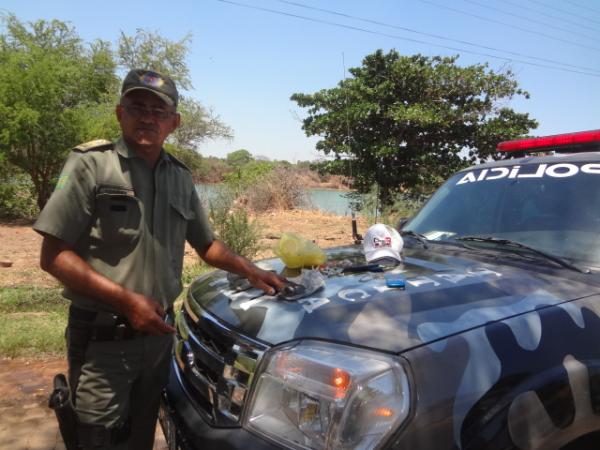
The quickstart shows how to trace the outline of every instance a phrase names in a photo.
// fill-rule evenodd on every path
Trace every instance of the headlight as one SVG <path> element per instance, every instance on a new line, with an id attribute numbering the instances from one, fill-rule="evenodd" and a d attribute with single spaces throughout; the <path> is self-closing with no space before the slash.
<path id="1" fill-rule="evenodd" d="M 334 344 L 315 341 L 305 341 L 277 348 L 266 354 L 244 420 L 244 427 L 267 437 L 288 448 L 299 449 L 372 449 L 384 441 L 406 418 L 409 412 L 409 385 L 406 373 L 398 358 L 379 353 Z"/>

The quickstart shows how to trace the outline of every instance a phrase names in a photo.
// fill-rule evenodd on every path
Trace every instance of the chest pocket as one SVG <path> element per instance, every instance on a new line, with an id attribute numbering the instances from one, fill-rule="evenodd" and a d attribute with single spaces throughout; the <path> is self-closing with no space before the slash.
<path id="1" fill-rule="evenodd" d="M 195 218 L 194 212 L 188 207 L 184 206 L 177 197 L 173 197 L 169 199 L 170 211 L 169 210 L 171 224 L 168 238 L 171 262 L 174 271 L 174 275 L 178 280 L 181 276 L 184 254 L 184 248 L 186 237 L 188 222 Z"/>
<path id="2" fill-rule="evenodd" d="M 170 204 L 172 209 L 175 213 L 175 219 L 182 219 L 186 221 L 192 220 L 195 217 L 193 211 L 189 208 L 182 205 L 174 199 L 170 199 Z"/>
<path id="3" fill-rule="evenodd" d="M 123 188 L 101 187 L 96 196 L 96 213 L 97 219 L 95 229 L 98 238 L 108 244 L 130 244 L 135 242 L 139 239 L 142 218 L 142 214 L 140 202 L 134 195 L 133 189 L 129 188 Z"/>

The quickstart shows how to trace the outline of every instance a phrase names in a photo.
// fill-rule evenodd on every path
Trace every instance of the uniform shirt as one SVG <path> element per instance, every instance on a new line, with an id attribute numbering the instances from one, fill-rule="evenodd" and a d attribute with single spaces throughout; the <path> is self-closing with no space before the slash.
<path id="1" fill-rule="evenodd" d="M 182 289 L 181 280 L 185 239 L 197 250 L 205 249 L 213 240 L 213 235 L 193 182 L 189 169 L 173 157 L 162 151 L 154 170 L 120 139 L 114 144 L 107 141 L 98 141 L 78 147 L 71 153 L 63 169 L 55 190 L 33 227 L 38 232 L 48 234 L 67 242 L 96 271 L 124 287 L 157 300 L 164 307 L 170 307 Z M 65 288 L 62 294 L 80 308 L 111 311 L 109 306 Z"/>

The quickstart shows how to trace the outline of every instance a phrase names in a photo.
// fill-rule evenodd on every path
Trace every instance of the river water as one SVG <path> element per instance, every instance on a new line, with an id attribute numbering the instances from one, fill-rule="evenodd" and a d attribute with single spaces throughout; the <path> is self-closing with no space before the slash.
<path id="1" fill-rule="evenodd" d="M 348 191 L 325 189 L 308 189 L 308 204 L 303 207 L 305 209 L 314 209 L 339 215 L 351 215 L 350 201 L 345 195 Z M 197 184 L 196 188 L 200 196 L 204 200 L 209 200 L 214 197 L 220 185 L 206 184 Z"/>

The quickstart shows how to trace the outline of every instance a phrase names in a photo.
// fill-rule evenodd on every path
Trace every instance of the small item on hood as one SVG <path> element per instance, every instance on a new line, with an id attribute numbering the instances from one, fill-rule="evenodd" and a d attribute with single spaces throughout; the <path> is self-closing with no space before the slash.
<path id="1" fill-rule="evenodd" d="M 401 263 L 401 252 L 403 248 L 403 240 L 400 234 L 393 228 L 380 222 L 371 226 L 367 231 L 364 237 L 363 244 L 363 249 L 365 256 L 367 262 L 373 264 L 385 260 L 385 265 L 395 265 Z"/>
<path id="2" fill-rule="evenodd" d="M 357 265 L 348 267 L 344 267 L 342 271 L 344 273 L 350 273 L 373 272 L 383 272 L 383 266 L 379 264 L 364 264 L 362 265 Z"/>
<path id="3" fill-rule="evenodd" d="M 395 273 L 385 274 L 386 286 L 390 288 L 405 289 L 406 285 L 405 279 L 402 275 Z"/>
<path id="4" fill-rule="evenodd" d="M 288 279 L 288 283 L 284 289 L 278 293 L 278 298 L 285 300 L 297 300 L 312 294 L 325 286 L 325 280 L 322 274 L 317 270 L 309 270 L 303 269 L 300 276 Z"/>
<path id="5" fill-rule="evenodd" d="M 283 233 L 282 237 L 277 243 L 274 249 L 275 254 L 283 261 L 288 268 L 314 267 L 319 266 L 325 263 L 327 259 L 325 252 L 319 248 L 317 244 L 301 236 L 291 233 Z"/>

